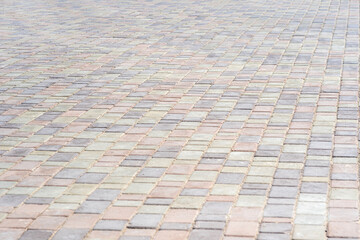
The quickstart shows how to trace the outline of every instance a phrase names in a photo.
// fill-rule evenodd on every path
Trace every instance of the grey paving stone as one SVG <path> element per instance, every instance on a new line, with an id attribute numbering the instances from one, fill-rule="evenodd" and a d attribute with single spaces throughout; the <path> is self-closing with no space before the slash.
<path id="1" fill-rule="evenodd" d="M 76 179 L 78 178 L 86 172 L 86 169 L 74 168 L 64 168 L 58 173 L 54 176 L 54 178 L 69 179 Z"/>
<path id="2" fill-rule="evenodd" d="M 131 228 L 136 228 L 153 229 L 157 227 L 160 222 L 162 218 L 162 215 L 158 214 L 136 214 L 132 219 L 128 227 Z"/>
<path id="3" fill-rule="evenodd" d="M 87 200 L 108 201 L 112 201 L 120 194 L 121 190 L 113 189 L 96 189 L 88 198 Z"/>
<path id="4" fill-rule="evenodd" d="M 267 233 L 286 233 L 290 234 L 292 230 L 292 224 L 290 223 L 262 223 L 260 228 L 260 232 Z"/>
<path id="5" fill-rule="evenodd" d="M 109 206 L 111 202 L 109 201 L 92 201 L 86 200 L 88 201 L 83 202 L 79 208 L 74 212 L 79 213 L 84 213 L 95 214 L 99 214 L 101 213 Z"/>
<path id="6" fill-rule="evenodd" d="M 86 173 L 80 177 L 76 182 L 79 183 L 93 184 L 97 184 L 101 182 L 107 175 L 106 173 Z"/>
<path id="7" fill-rule="evenodd" d="M 328 189 L 328 185 L 327 183 L 315 182 L 303 182 L 301 186 L 301 192 L 306 193 L 319 193 L 326 194 Z"/>
<path id="8" fill-rule="evenodd" d="M 19 229 L 2 229 L 0 232 L 0 239 L 9 240 L 18 240 L 20 235 L 21 235 L 23 231 Z"/>
<path id="9" fill-rule="evenodd" d="M 358 155 L 358 150 L 355 148 L 337 148 L 335 147 L 333 154 L 334 157 L 357 157 Z"/>
<path id="10" fill-rule="evenodd" d="M 274 217 L 287 218 L 291 218 L 292 216 L 294 206 L 292 205 L 280 205 L 268 204 L 265 208 L 264 212 L 264 216 L 267 217 Z"/>
<path id="11" fill-rule="evenodd" d="M 99 230 L 116 231 L 121 231 L 125 226 L 127 222 L 128 221 L 114 220 L 101 220 L 95 225 L 94 230 Z"/>
<path id="12" fill-rule="evenodd" d="M 295 187 L 299 185 L 299 180 L 295 179 L 274 179 L 273 184 L 273 186 L 293 186 Z"/>
<path id="13" fill-rule="evenodd" d="M 92 141 L 91 139 L 83 138 L 75 138 L 68 144 L 67 145 L 67 146 L 78 147 L 85 147 L 89 145 Z"/>
<path id="14" fill-rule="evenodd" d="M 77 154 L 75 153 L 57 153 L 55 154 L 47 160 L 50 161 L 68 162 L 70 161 L 77 156 Z"/>
<path id="15" fill-rule="evenodd" d="M 300 177 L 300 170 L 294 169 L 277 169 L 275 173 L 275 178 L 294 179 L 299 179 Z"/>
<path id="16" fill-rule="evenodd" d="M 38 149 L 37 147 L 37 151 L 58 151 L 61 147 L 62 149 L 62 145 L 44 145 L 40 146 Z"/>
<path id="17" fill-rule="evenodd" d="M 240 193 L 238 194 L 241 195 L 251 195 L 266 196 L 267 194 L 267 190 L 261 189 L 241 189 Z"/>
<path id="18" fill-rule="evenodd" d="M 327 177 L 329 174 L 329 167 L 311 167 L 305 166 L 303 175 L 305 176 L 320 177 Z"/>
<path id="19" fill-rule="evenodd" d="M 4 154 L 4 156 L 9 156 L 20 157 L 24 157 L 31 153 L 34 150 L 31 148 L 14 148 Z"/>
<path id="20" fill-rule="evenodd" d="M 225 222 L 209 221 L 196 221 L 194 228 L 195 229 L 217 229 L 221 230 L 225 229 Z"/>
<path id="21" fill-rule="evenodd" d="M 40 240 L 45 240 L 49 239 L 52 234 L 52 232 L 51 231 L 41 230 L 26 230 L 22 236 L 21 235 L 20 240 L 35 240 L 33 239 Z"/>
<path id="22" fill-rule="evenodd" d="M 216 183 L 223 184 L 241 184 L 242 180 L 243 182 L 244 174 L 236 173 L 220 173 L 217 179 Z"/>
<path id="23" fill-rule="evenodd" d="M 2 195 L 4 196 L 0 197 L 0 206 L 7 207 L 5 206 L 10 206 L 15 207 L 19 205 L 28 197 L 27 195 L 19 194 L 8 194 L 6 195 Z"/>
<path id="24" fill-rule="evenodd" d="M 269 196 L 272 198 L 276 197 L 279 198 L 296 198 L 298 190 L 297 187 L 293 187 L 279 186 L 272 186 Z"/>
<path id="25" fill-rule="evenodd" d="M 222 230 L 211 230 L 205 229 L 207 230 L 199 229 L 195 229 L 190 233 L 189 240 L 218 240 L 222 239 Z"/>
<path id="26" fill-rule="evenodd" d="M 310 142 L 309 147 L 309 148 L 316 149 L 332 149 L 332 143 L 330 142 L 312 142 L 314 141 Z"/>
<path id="27" fill-rule="evenodd" d="M 26 200 L 27 205 L 28 204 L 34 204 L 43 205 L 50 204 L 53 200 L 53 198 L 37 197 L 33 197 Z"/>
<path id="28" fill-rule="evenodd" d="M 62 228 L 56 233 L 52 239 L 53 240 L 81 240 L 84 238 L 88 231 L 88 229 L 78 229 Z"/>
<path id="29" fill-rule="evenodd" d="M 45 127 L 43 128 L 37 132 L 36 131 L 36 135 L 54 135 L 58 130 L 59 132 L 60 128 L 51 128 Z"/>
<path id="30" fill-rule="evenodd" d="M 208 214 L 200 214 L 197 216 L 196 221 L 212 221 L 225 222 L 226 220 L 226 215 L 224 214 L 215 214 L 217 213 L 210 214 L 206 213 Z"/>
<path id="31" fill-rule="evenodd" d="M 345 180 L 356 181 L 358 177 L 357 174 L 353 173 L 332 173 L 331 176 L 331 180 Z"/>
<path id="32" fill-rule="evenodd" d="M 170 205 L 173 201 L 173 199 L 157 198 L 148 198 L 145 202 L 146 205 Z"/>
<path id="33" fill-rule="evenodd" d="M 260 240 L 292 240 L 292 238 L 290 234 L 273 233 L 261 233 L 259 234 L 257 239 Z"/>
<path id="34" fill-rule="evenodd" d="M 205 203 L 201 211 L 201 214 L 210 214 L 214 215 L 219 214 L 227 214 L 232 204 L 231 202 L 215 202 L 209 201 Z"/>
<path id="35" fill-rule="evenodd" d="M 192 224 L 188 223 L 176 223 L 170 222 L 166 222 L 162 224 L 160 228 L 162 230 L 181 230 L 186 231 L 191 229 L 192 228 Z"/>

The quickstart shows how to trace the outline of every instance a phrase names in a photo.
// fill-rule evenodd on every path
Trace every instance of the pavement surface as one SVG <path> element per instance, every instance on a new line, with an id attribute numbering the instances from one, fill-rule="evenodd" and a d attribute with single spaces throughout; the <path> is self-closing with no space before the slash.
<path id="1" fill-rule="evenodd" d="M 161 1 L 69 0 L 1 0 L 0 12 L 0 240 L 43 240 L 47 239 L 62 240 L 93 239 L 116 240 L 243 240 L 247 239 L 274 240 L 302 239 L 317 240 L 359 239 L 359 167 L 358 163 L 359 121 L 359 0 L 353 0 L 165 0 Z"/>

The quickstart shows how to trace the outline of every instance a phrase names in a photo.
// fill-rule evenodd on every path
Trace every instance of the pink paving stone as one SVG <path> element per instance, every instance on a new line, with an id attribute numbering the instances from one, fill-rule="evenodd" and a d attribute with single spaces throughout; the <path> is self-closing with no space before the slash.
<path id="1" fill-rule="evenodd" d="M 105 231 L 95 230 L 91 232 L 87 235 L 88 240 L 89 239 L 106 240 L 118 240 L 119 238 L 122 234 L 120 231 Z"/>
<path id="2" fill-rule="evenodd" d="M 137 208 L 135 207 L 109 207 L 105 212 L 103 216 L 104 219 L 112 219 L 125 220 L 129 220 L 136 212 Z"/>
<path id="3" fill-rule="evenodd" d="M 44 216 L 40 216 L 28 227 L 31 229 L 36 229 L 51 230 L 55 230 L 59 228 L 66 220 L 66 217 L 62 217 Z"/>
<path id="4" fill-rule="evenodd" d="M 194 220 L 198 212 L 197 210 L 193 210 L 177 209 L 170 209 L 166 214 L 163 220 L 165 222 L 175 222 L 188 223 L 192 223 Z"/>
<path id="5" fill-rule="evenodd" d="M 360 236 L 359 228 L 359 224 L 354 222 L 330 222 L 328 225 L 328 237 L 348 238 L 359 238 Z"/>
<path id="6" fill-rule="evenodd" d="M 177 187 L 157 187 L 151 192 L 150 197 L 157 198 L 174 198 L 178 196 L 181 191 L 181 188 Z"/>
<path id="7" fill-rule="evenodd" d="M 232 221 L 258 221 L 261 219 L 262 215 L 262 209 L 260 208 L 240 207 L 236 207 L 234 208 L 233 208 L 230 214 L 230 217 Z"/>
<path id="8" fill-rule="evenodd" d="M 234 221 L 230 220 L 230 221 L 228 224 L 227 230 L 226 230 L 225 234 L 230 236 L 247 237 L 254 237 L 257 235 L 258 231 L 259 224 L 257 222 L 253 222 L 247 221 L 248 222 Z"/>
<path id="9" fill-rule="evenodd" d="M 157 232 L 154 239 L 157 240 L 182 240 L 187 238 L 188 232 L 184 231 L 165 230 L 164 230 L 161 230 Z"/>
<path id="10" fill-rule="evenodd" d="M 63 224 L 64 228 L 80 228 L 78 229 L 84 228 L 88 228 L 94 226 L 97 221 L 99 220 L 100 216 L 101 215 L 95 214 L 75 214 L 70 216 L 69 216 L 64 225 Z"/>
<path id="11" fill-rule="evenodd" d="M 40 215 L 43 211 L 49 207 L 46 205 L 45 205 L 26 204 L 25 204 L 15 209 L 15 211 L 8 215 L 8 218 L 29 218 L 33 219 Z"/>
<path id="12" fill-rule="evenodd" d="M 0 229 L 3 228 L 22 228 L 24 229 L 28 227 L 33 220 L 31 219 L 22 219 L 18 218 L 16 219 L 4 219 L 0 224 Z"/>

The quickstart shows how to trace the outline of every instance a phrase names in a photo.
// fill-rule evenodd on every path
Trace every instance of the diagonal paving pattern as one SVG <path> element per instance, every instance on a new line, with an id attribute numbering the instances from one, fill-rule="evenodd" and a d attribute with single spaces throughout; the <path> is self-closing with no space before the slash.
<path id="1" fill-rule="evenodd" d="M 132 1 L 118 0 L 41 1 L 19 1 L 3 0 L 1 9 L 0 24 L 0 240 L 28 239 L 181 240 L 243 240 L 247 239 L 282 240 L 360 239 L 359 224 L 359 167 L 358 163 L 359 133 L 359 0 L 230 0 Z"/>

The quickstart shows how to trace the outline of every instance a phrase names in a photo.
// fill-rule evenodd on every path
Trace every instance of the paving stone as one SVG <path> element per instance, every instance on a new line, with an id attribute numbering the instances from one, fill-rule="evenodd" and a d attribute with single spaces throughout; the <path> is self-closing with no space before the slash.
<path id="1" fill-rule="evenodd" d="M 142 236 L 122 236 L 118 239 L 121 240 L 150 240 L 151 238 L 152 237 Z"/>
<path id="2" fill-rule="evenodd" d="M 54 178 L 69 179 L 76 179 L 78 178 L 86 172 L 86 169 L 68 168 L 64 168 L 64 169 L 59 172 L 59 173 L 54 176 Z"/>
<path id="3" fill-rule="evenodd" d="M 80 240 L 84 238 L 88 231 L 88 229 L 76 229 L 66 228 L 62 228 L 56 233 L 52 239 L 57 240 Z"/>
<path id="4" fill-rule="evenodd" d="M 190 233 L 189 240 L 218 240 L 222 238 L 222 231 L 220 230 L 209 230 L 195 229 Z"/>
<path id="5" fill-rule="evenodd" d="M 6 195 L 2 195 L 4 196 L 0 197 L 0 206 L 6 207 L 7 206 L 11 206 L 15 207 L 19 205 L 28 197 L 27 195 L 17 194 L 8 194 Z"/>
<path id="6" fill-rule="evenodd" d="M 210 202 L 210 201 L 205 203 L 201 211 L 201 214 L 214 214 L 212 215 L 221 214 L 227 214 L 232 204 L 231 202 Z"/>
<path id="7" fill-rule="evenodd" d="M 267 205 L 264 211 L 264 216 L 269 217 L 284 217 L 291 218 L 293 209 L 293 205 Z"/>
<path id="8" fill-rule="evenodd" d="M 220 173 L 216 182 L 216 183 L 227 184 L 240 184 L 242 181 L 244 177 L 244 175 L 243 174 L 233 173 Z"/>
<path id="9" fill-rule="evenodd" d="M 225 222 L 208 221 L 197 221 L 195 224 L 194 229 L 217 229 L 221 230 L 225 228 Z"/>
<path id="10" fill-rule="evenodd" d="M 87 200 L 102 201 L 113 201 L 119 195 L 121 191 L 120 190 L 112 189 L 96 189 L 88 198 Z"/>
<path id="11" fill-rule="evenodd" d="M 188 223 L 174 223 L 166 222 L 161 225 L 160 229 L 167 230 L 180 230 L 187 231 L 191 229 L 192 227 L 192 225 Z"/>
<path id="12" fill-rule="evenodd" d="M 328 189 L 328 184 L 326 183 L 308 182 L 303 182 L 301 188 L 301 192 L 308 193 L 321 193 L 326 194 Z"/>
<path id="13" fill-rule="evenodd" d="M 27 199 L 25 203 L 30 204 L 37 204 L 41 205 L 46 204 L 50 204 L 53 200 L 53 198 L 39 197 L 33 197 L 28 199 Z"/>
<path id="14" fill-rule="evenodd" d="M 52 161 L 67 162 L 71 161 L 74 157 L 76 157 L 77 154 L 75 153 L 56 153 L 56 154 L 52 156 L 52 157 L 48 159 L 48 161 Z"/>
<path id="15" fill-rule="evenodd" d="M 114 220 L 101 220 L 94 226 L 94 230 L 100 230 L 117 231 L 121 231 L 125 226 L 127 222 L 128 221 Z"/>
<path id="16" fill-rule="evenodd" d="M 156 228 L 162 218 L 162 215 L 156 214 L 138 214 L 130 221 L 129 226 L 129 228 L 142 228 L 146 229 L 149 228 L 151 229 Z"/>
<path id="17" fill-rule="evenodd" d="M 95 184 L 99 183 L 108 175 L 104 173 L 86 173 L 80 177 L 76 182 L 78 183 Z"/>
<path id="18" fill-rule="evenodd" d="M 25 231 L 23 235 L 22 235 L 20 239 L 23 240 L 30 240 L 37 239 L 41 240 L 43 239 L 45 240 L 49 239 L 52 234 L 52 232 L 51 231 L 39 230 L 29 230 Z"/>
<path id="19" fill-rule="evenodd" d="M 76 213 L 90 213 L 92 214 L 101 213 L 109 206 L 111 202 L 109 201 L 94 201 L 86 200 L 76 211 Z"/>
<path id="20" fill-rule="evenodd" d="M 145 168 L 137 175 L 140 177 L 148 177 L 157 178 L 161 176 L 165 171 L 167 169 L 163 168 Z"/>
<path id="21" fill-rule="evenodd" d="M 181 193 L 182 196 L 205 196 L 207 195 L 209 190 L 207 189 L 184 189 Z"/>

